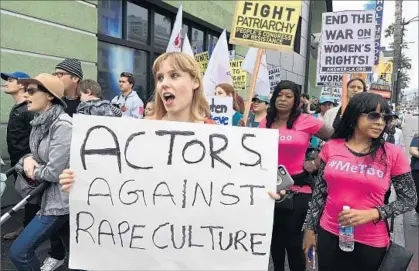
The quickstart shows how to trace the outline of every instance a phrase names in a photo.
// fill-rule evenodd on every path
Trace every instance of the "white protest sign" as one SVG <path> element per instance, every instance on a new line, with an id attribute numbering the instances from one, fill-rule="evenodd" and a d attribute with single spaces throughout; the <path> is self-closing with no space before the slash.
<path id="1" fill-rule="evenodd" d="M 279 82 L 281 81 L 280 74 L 280 67 L 275 67 L 268 70 L 269 74 L 270 90 L 272 93 L 274 90 L 274 89 Z"/>
<path id="2" fill-rule="evenodd" d="M 319 96 L 331 96 L 332 92 L 335 99 L 336 103 L 341 104 L 342 98 L 342 88 L 340 87 L 322 87 L 321 91 L 321 95 Z"/>
<path id="3" fill-rule="evenodd" d="M 372 72 L 374 64 L 375 19 L 375 11 L 368 11 L 348 11 L 323 13 L 322 22 L 322 38 L 320 59 L 321 73 L 345 73 Z"/>
<path id="4" fill-rule="evenodd" d="M 205 124 L 74 115 L 70 165 L 75 173 L 75 181 L 70 194 L 70 268 L 88 270 L 268 270 L 270 244 L 273 221 L 274 202 L 266 192 L 276 190 L 277 162 L 277 150 L 271 146 L 279 144 L 277 130 L 229 127 Z"/>
<path id="5" fill-rule="evenodd" d="M 233 98 L 231 97 L 211 96 L 207 96 L 207 100 L 208 100 L 210 105 L 211 119 L 215 121 L 217 124 L 222 125 L 227 125 L 231 126 L 233 121 L 234 110 L 233 109 Z"/>

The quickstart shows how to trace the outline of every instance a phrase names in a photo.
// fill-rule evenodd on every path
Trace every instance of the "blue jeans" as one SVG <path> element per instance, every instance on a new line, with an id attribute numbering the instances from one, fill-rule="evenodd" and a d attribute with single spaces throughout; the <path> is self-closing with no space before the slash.
<path id="1" fill-rule="evenodd" d="M 34 251 L 44 242 L 50 238 L 50 236 L 57 233 L 60 234 L 60 230 L 64 224 L 68 225 L 69 215 L 57 216 L 38 216 L 37 214 L 25 228 L 19 236 L 13 243 L 9 251 L 9 258 L 17 268 L 20 271 L 24 271 L 28 270 L 33 271 L 40 271 L 40 263 Z M 60 236 L 67 249 L 69 242 L 68 236 Z"/>

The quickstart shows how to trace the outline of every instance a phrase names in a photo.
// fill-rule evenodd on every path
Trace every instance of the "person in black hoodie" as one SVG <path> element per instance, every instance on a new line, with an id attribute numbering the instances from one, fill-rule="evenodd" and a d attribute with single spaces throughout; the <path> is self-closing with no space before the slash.
<path id="1" fill-rule="evenodd" d="M 80 98 L 77 92 L 78 85 L 83 78 L 83 73 L 81 63 L 78 59 L 68 58 L 56 65 L 55 69 L 55 73 L 52 74 L 56 76 L 63 82 L 65 89 L 65 96 L 63 99 L 67 105 L 65 112 L 71 116 L 76 113 L 78 105 L 80 104 Z"/>

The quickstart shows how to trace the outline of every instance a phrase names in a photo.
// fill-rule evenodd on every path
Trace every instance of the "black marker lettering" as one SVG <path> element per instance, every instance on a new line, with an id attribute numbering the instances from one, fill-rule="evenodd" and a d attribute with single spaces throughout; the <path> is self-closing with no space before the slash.
<path id="1" fill-rule="evenodd" d="M 187 185 L 187 181 L 185 178 L 182 191 L 182 208 L 185 208 L 186 206 L 186 193 Z"/>
<path id="2" fill-rule="evenodd" d="M 120 173 L 122 172 L 121 163 L 121 154 L 119 145 L 117 137 L 115 133 L 109 128 L 105 126 L 99 125 L 98 126 L 94 126 L 88 129 L 86 136 L 82 144 L 80 151 L 81 160 L 83 168 L 85 171 L 87 169 L 85 160 L 87 155 L 102 155 L 100 156 L 109 155 L 115 156 L 117 157 L 117 161 L 118 167 Z M 86 147 L 87 141 L 91 133 L 95 130 L 100 130 L 98 129 L 103 129 L 107 131 L 112 137 L 116 148 L 89 149 L 87 151 Z"/>
<path id="3" fill-rule="evenodd" d="M 180 246 L 181 247 L 177 247 L 175 240 L 174 226 L 173 224 L 170 226 L 171 230 L 171 240 L 174 248 L 177 249 L 182 249 L 184 247 L 186 240 L 186 226 L 183 225 L 182 228 L 182 242 Z"/>
<path id="4" fill-rule="evenodd" d="M 76 233 L 75 240 L 76 238 L 76 243 L 79 243 L 79 231 L 82 231 L 88 233 L 94 244 L 95 242 L 95 240 L 93 236 L 88 230 L 94 225 L 95 221 L 94 216 L 89 212 L 81 211 L 76 214 Z M 80 228 L 80 223 L 81 217 L 82 215 L 90 216 L 90 217 L 92 221 L 90 225 L 85 228 Z"/>
<path id="5" fill-rule="evenodd" d="M 188 232 L 188 246 L 191 247 L 204 247 L 203 245 L 195 244 L 193 244 L 192 239 L 192 227 L 193 226 L 189 225 Z"/>
<path id="6" fill-rule="evenodd" d="M 237 230 L 234 240 L 234 245 L 236 250 L 238 250 L 238 248 L 237 244 L 240 244 L 246 252 L 248 251 L 246 247 L 241 243 L 241 239 L 242 241 L 247 235 L 247 233 L 241 230 L 239 230 L 238 232 Z M 240 233 L 242 233 L 243 236 L 239 238 Z"/>
<path id="7" fill-rule="evenodd" d="M 250 205 L 254 205 L 254 188 L 265 188 L 265 186 L 261 185 L 241 185 L 240 188 L 250 188 Z"/>
<path id="8" fill-rule="evenodd" d="M 170 142 L 168 160 L 167 165 L 171 165 L 172 163 L 172 159 L 173 147 L 175 139 L 175 138 L 177 135 L 182 136 L 191 136 L 196 134 L 194 132 L 182 131 L 170 131 L 160 130 L 155 132 L 156 135 L 161 136 L 170 135 Z"/>
<path id="9" fill-rule="evenodd" d="M 266 255 L 266 253 L 256 252 L 255 251 L 254 246 L 257 245 L 262 244 L 262 241 L 256 241 L 255 243 L 254 237 L 257 236 L 266 236 L 266 234 L 264 233 L 251 233 L 250 236 L 250 247 L 253 255 L 261 256 Z"/>
<path id="10" fill-rule="evenodd" d="M 98 244 L 101 245 L 101 235 L 105 235 L 113 237 L 112 238 L 113 244 L 115 245 L 114 233 L 113 232 L 110 222 L 107 220 L 102 220 L 99 225 L 98 232 Z M 108 226 L 108 232 L 102 231 L 102 225 L 106 222 Z"/>
<path id="11" fill-rule="evenodd" d="M 258 159 L 252 164 L 244 163 L 240 162 L 240 165 L 243 166 L 253 167 L 259 165 L 260 165 L 260 169 L 261 167 L 262 169 L 261 156 L 257 151 L 251 149 L 247 146 L 245 144 L 245 140 L 249 137 L 255 138 L 256 136 L 253 134 L 243 134 L 242 139 L 242 144 L 243 148 L 252 153 L 257 155 L 258 157 Z"/>
<path id="12" fill-rule="evenodd" d="M 214 164 L 215 160 L 223 164 L 229 168 L 231 168 L 231 165 L 224 160 L 219 156 L 220 153 L 227 149 L 228 143 L 228 139 L 225 135 L 219 134 L 211 134 L 209 137 L 210 152 L 211 160 L 211 165 L 213 169 L 215 165 Z M 218 150 L 214 150 L 214 138 L 219 138 L 224 140 L 224 145 L 220 148 Z"/>
<path id="13" fill-rule="evenodd" d="M 196 183 L 195 188 L 194 199 L 192 205 L 193 206 L 195 206 L 195 202 L 196 202 L 198 187 L 200 190 L 204 200 L 209 207 L 211 206 L 213 194 L 213 183 L 211 180 L 210 185 L 209 200 L 207 200 L 207 197 L 206 197 L 202 187 L 201 186 L 198 182 Z"/>
<path id="14" fill-rule="evenodd" d="M 109 184 L 105 179 L 101 178 L 95 178 L 90 184 L 88 192 L 87 204 L 90 205 L 90 197 L 109 197 L 109 198 L 111 202 L 112 206 L 114 205 L 112 197 L 111 190 Z M 100 184 L 106 184 L 107 189 L 108 189 L 107 193 L 92 193 L 91 191 L 93 186 L 97 181 L 101 181 Z"/>
<path id="15" fill-rule="evenodd" d="M 135 229 L 138 228 L 145 228 L 145 225 L 133 225 L 131 233 L 130 249 L 131 248 L 137 249 L 144 250 L 146 249 L 142 247 L 137 247 L 133 246 L 133 240 L 138 239 L 143 239 L 143 236 L 137 235 L 135 235 Z"/>
<path id="16" fill-rule="evenodd" d="M 122 235 L 128 232 L 130 229 L 129 223 L 126 221 L 124 221 L 118 224 L 118 234 L 120 238 L 121 246 L 121 247 L 125 247 L 123 245 L 123 240 Z M 122 225 L 126 224 L 124 225 L 126 225 L 126 229 L 122 231 L 121 232 L 122 228 Z"/>
<path id="17" fill-rule="evenodd" d="M 128 166 L 135 169 L 144 169 L 146 170 L 154 168 L 151 166 L 143 167 L 135 165 L 129 162 L 127 157 L 127 153 L 129 145 L 134 138 L 138 136 L 143 135 L 146 133 L 144 132 L 137 132 L 139 133 L 135 133 L 129 136 L 126 143 L 124 152 L 125 158 L 125 160 Z"/>
<path id="18" fill-rule="evenodd" d="M 222 245 L 222 231 L 220 231 L 219 234 L 219 244 L 220 250 L 225 251 L 229 249 L 232 245 L 233 241 L 233 237 L 232 233 L 229 233 L 229 242 L 226 248 L 223 248 Z"/>
<path id="19" fill-rule="evenodd" d="M 174 196 L 171 192 L 167 183 L 165 182 L 160 182 L 156 187 L 153 194 L 153 202 L 154 206 L 156 205 L 155 201 L 157 196 L 164 197 L 170 197 L 174 205 L 176 205 L 175 201 L 174 200 Z M 167 189 L 167 194 L 156 194 L 156 193 L 158 189 L 161 185 L 165 185 Z"/>
<path id="20" fill-rule="evenodd" d="M 227 186 L 232 186 L 230 185 L 234 186 L 234 183 L 228 183 L 224 185 L 221 190 L 221 194 L 224 196 L 226 196 L 231 197 L 236 199 L 236 201 L 235 202 L 227 203 L 220 201 L 221 204 L 226 205 L 233 205 L 237 204 L 240 200 L 240 198 L 238 196 L 226 193 L 223 191 L 225 190 Z"/>
<path id="21" fill-rule="evenodd" d="M 157 231 L 166 226 L 169 225 L 169 222 L 162 224 L 157 227 L 154 231 L 152 236 L 152 240 L 155 246 L 160 249 L 165 249 L 169 246 L 168 245 L 162 246 L 157 245 L 155 239 Z"/>
<path id="22" fill-rule="evenodd" d="M 223 229 L 223 227 L 221 226 L 201 226 L 202 229 L 209 229 L 209 231 L 211 235 L 212 239 L 211 237 L 212 241 L 212 250 L 216 249 L 215 248 L 214 241 L 214 237 L 213 230 L 216 229 Z"/>
<path id="23" fill-rule="evenodd" d="M 206 153 L 206 150 L 204 145 L 201 141 L 197 140 L 194 140 L 187 142 L 184 147 L 182 151 L 182 157 L 185 163 L 186 162 L 188 164 L 193 164 L 201 162 L 204 158 Z M 202 152 L 201 156 L 198 160 L 194 161 L 190 161 L 186 159 L 185 154 L 187 149 L 191 146 L 195 145 L 197 144 L 202 148 Z"/>
<path id="24" fill-rule="evenodd" d="M 131 205 L 137 202 L 139 198 L 139 194 L 141 194 L 145 205 L 146 207 L 147 205 L 145 198 L 144 190 L 137 190 L 129 191 L 125 194 L 130 195 L 135 195 L 135 196 L 134 200 L 130 201 L 126 201 L 122 199 L 122 191 L 125 186 L 132 182 L 135 182 L 135 180 L 126 180 L 121 186 L 119 192 L 119 199 L 122 204 L 127 205 Z"/>

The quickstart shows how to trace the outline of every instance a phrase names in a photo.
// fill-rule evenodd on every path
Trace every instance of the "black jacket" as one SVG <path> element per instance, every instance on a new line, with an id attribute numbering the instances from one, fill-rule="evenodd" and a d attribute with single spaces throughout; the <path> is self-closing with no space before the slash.
<path id="1" fill-rule="evenodd" d="M 29 153 L 30 153 L 29 140 L 30 133 L 32 128 L 30 123 L 34 117 L 34 113 L 28 111 L 26 102 L 14 105 L 11 111 L 9 116 L 9 120 L 7 128 L 7 140 L 8 150 L 12 167 L 16 164 L 20 158 Z"/>

